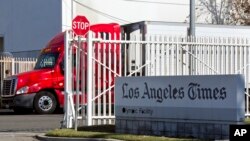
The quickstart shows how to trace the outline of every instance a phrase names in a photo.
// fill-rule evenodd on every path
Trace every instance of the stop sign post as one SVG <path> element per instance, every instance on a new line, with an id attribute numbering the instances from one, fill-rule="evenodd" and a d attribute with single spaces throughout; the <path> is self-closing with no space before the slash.
<path id="1" fill-rule="evenodd" d="M 76 35 L 80 36 L 84 36 L 89 30 L 90 26 L 90 24 L 88 20 L 85 16 L 76 16 L 72 21 L 72 29 Z"/>

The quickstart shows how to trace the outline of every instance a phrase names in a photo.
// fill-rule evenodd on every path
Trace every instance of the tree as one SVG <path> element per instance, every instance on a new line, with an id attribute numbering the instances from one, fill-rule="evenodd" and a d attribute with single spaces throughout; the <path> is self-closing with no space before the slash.
<path id="1" fill-rule="evenodd" d="M 250 0 L 198 0 L 198 4 L 196 10 L 196 16 L 198 23 L 199 21 L 203 22 L 215 24 L 224 24 L 243 25 L 250 25 Z"/>
<path id="2" fill-rule="evenodd" d="M 233 0 L 232 3 L 232 9 L 230 14 L 233 20 L 233 24 L 248 25 L 250 25 L 250 0 Z"/>
<path id="3" fill-rule="evenodd" d="M 230 13 L 232 10 L 232 0 L 199 0 L 198 3 L 196 10 L 196 18 L 199 23 L 199 20 L 207 23 L 218 24 L 231 24 L 232 22 L 232 18 Z"/>

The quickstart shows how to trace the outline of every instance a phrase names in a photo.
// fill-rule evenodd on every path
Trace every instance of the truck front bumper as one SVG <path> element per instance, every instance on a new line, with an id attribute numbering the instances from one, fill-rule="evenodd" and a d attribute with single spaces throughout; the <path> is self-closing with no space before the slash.
<path id="1" fill-rule="evenodd" d="M 23 94 L 15 96 L 13 102 L 14 107 L 29 108 L 33 108 L 33 104 L 34 98 L 36 93 L 33 93 L 29 94 Z"/>
<path id="2" fill-rule="evenodd" d="M 33 93 L 29 94 L 23 94 L 12 97 L 3 97 L 1 98 L 2 102 L 2 103 L 1 107 L 4 108 L 11 109 L 15 107 L 26 108 L 33 108 L 33 104 L 34 98 L 36 93 Z"/>
<path id="3" fill-rule="evenodd" d="M 2 97 L 1 100 L 1 108 L 5 108 L 8 109 L 12 108 L 14 104 L 13 103 L 13 98 L 15 97 Z"/>

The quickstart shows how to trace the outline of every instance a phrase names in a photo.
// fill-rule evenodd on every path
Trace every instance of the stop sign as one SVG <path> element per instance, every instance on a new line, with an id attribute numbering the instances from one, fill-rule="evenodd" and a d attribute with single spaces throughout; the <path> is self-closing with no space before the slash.
<path id="1" fill-rule="evenodd" d="M 90 24 L 88 20 L 85 16 L 77 16 L 73 19 L 72 24 L 72 29 L 76 35 L 82 36 L 86 34 L 89 30 L 90 26 Z"/>

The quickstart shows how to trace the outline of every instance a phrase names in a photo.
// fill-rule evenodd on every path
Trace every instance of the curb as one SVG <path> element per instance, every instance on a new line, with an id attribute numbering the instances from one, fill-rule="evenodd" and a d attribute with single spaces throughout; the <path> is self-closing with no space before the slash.
<path id="1" fill-rule="evenodd" d="M 35 138 L 41 141 L 119 141 L 121 140 L 111 139 L 95 138 L 78 138 L 62 137 L 51 137 L 43 135 L 36 135 Z"/>

